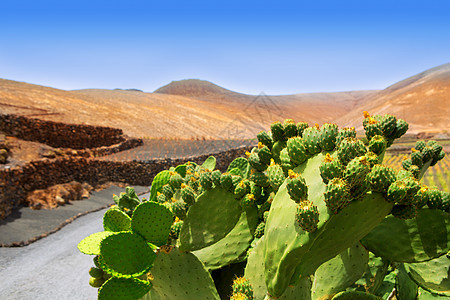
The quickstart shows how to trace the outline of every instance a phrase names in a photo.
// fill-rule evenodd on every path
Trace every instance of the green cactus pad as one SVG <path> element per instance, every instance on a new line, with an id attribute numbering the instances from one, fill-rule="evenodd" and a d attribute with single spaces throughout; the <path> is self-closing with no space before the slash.
<path id="1" fill-rule="evenodd" d="M 356 291 L 344 291 L 335 295 L 332 299 L 333 300 L 382 300 L 382 298 L 376 296 L 368 293 Z"/>
<path id="2" fill-rule="evenodd" d="M 285 178 L 283 170 L 281 166 L 277 164 L 271 164 L 267 169 L 267 174 L 269 181 L 270 185 L 274 191 L 277 191 L 281 184 L 284 182 Z"/>
<path id="3" fill-rule="evenodd" d="M 366 178 L 372 191 L 386 193 L 389 187 L 396 179 L 394 170 L 389 167 L 381 165 L 375 165 L 369 173 L 368 173 Z"/>
<path id="4" fill-rule="evenodd" d="M 180 234 L 183 223 L 183 221 L 177 221 L 179 222 L 174 222 L 171 227 L 169 237 L 173 240 L 177 240 L 179 238 L 179 234 Z"/>
<path id="5" fill-rule="evenodd" d="M 366 269 L 369 258 L 368 252 L 359 242 L 353 246 L 342 252 L 332 259 L 321 265 L 316 271 L 314 276 L 314 280 L 312 288 L 312 299 L 329 299 L 335 294 L 346 289 L 362 276 Z"/>
<path id="6" fill-rule="evenodd" d="M 130 230 L 131 222 L 131 218 L 121 210 L 113 208 L 111 208 L 104 214 L 103 219 L 103 226 L 105 231 L 119 232 L 120 231 L 128 231 Z"/>
<path id="7" fill-rule="evenodd" d="M 308 153 L 311 155 L 321 152 L 321 147 L 319 142 L 320 140 L 320 130 L 316 127 L 309 127 L 305 129 L 303 133 L 303 137 L 304 145 Z"/>
<path id="8" fill-rule="evenodd" d="M 307 188 L 306 182 L 302 175 L 296 173 L 291 170 L 289 170 L 288 175 L 288 177 L 286 181 L 286 186 L 289 194 L 292 200 L 298 203 L 302 201 L 307 200 L 308 192 L 308 186 Z"/>
<path id="9" fill-rule="evenodd" d="M 313 232 L 317 230 L 317 225 L 319 221 L 319 213 L 317 207 L 318 206 L 313 205 L 311 202 L 306 200 L 299 203 L 297 207 L 296 217 L 295 218 L 298 225 L 305 231 L 309 232 Z"/>
<path id="10" fill-rule="evenodd" d="M 272 153 L 272 157 L 275 162 L 279 164 L 281 163 L 280 154 L 282 150 L 286 147 L 286 142 L 284 141 L 277 141 L 279 142 L 275 142 L 273 146 L 271 151 Z"/>
<path id="11" fill-rule="evenodd" d="M 99 290 L 98 295 L 98 300 L 133 300 L 138 299 L 146 295 L 151 289 L 152 285 L 150 282 L 141 280 L 134 278 L 123 278 L 113 277 L 108 280 L 105 283 Z"/>
<path id="12" fill-rule="evenodd" d="M 404 264 L 405 268 L 412 280 L 418 284 L 418 285 L 432 293 L 444 296 L 450 297 L 450 259 L 445 255 L 443 255 L 438 258 L 425 262 L 417 263 L 408 263 Z"/>
<path id="13" fill-rule="evenodd" d="M 301 137 L 293 137 L 287 140 L 287 150 L 291 161 L 297 165 L 298 165 L 304 162 L 307 158 L 307 154 L 306 149 L 304 145 L 303 140 Z"/>
<path id="14" fill-rule="evenodd" d="M 138 234 L 130 232 L 119 232 L 109 236 L 100 242 L 100 253 L 103 263 L 108 266 L 108 271 L 113 271 L 113 275 L 126 276 L 139 276 L 147 272 L 154 260 L 156 255 L 144 239 Z"/>
<path id="15" fill-rule="evenodd" d="M 298 122 L 297 125 L 297 135 L 301 137 L 302 137 L 303 133 L 304 130 L 309 127 L 308 123 L 306 122 Z"/>
<path id="16" fill-rule="evenodd" d="M 169 209 L 163 205 L 155 202 L 144 202 L 137 207 L 134 212 L 131 224 L 132 231 L 139 234 L 147 241 L 157 246 L 165 245 L 167 242 L 173 220 L 173 215 Z"/>
<path id="17" fill-rule="evenodd" d="M 450 215 L 439 210 L 427 209 L 419 209 L 416 219 L 401 220 L 392 216 L 387 217 L 373 230 L 366 236 L 362 240 L 363 245 L 369 250 L 375 254 L 391 261 L 400 262 L 421 262 L 438 257 L 448 252 L 450 248 Z"/>
<path id="18" fill-rule="evenodd" d="M 359 156 L 361 157 L 356 157 L 349 162 L 344 171 L 344 175 L 343 179 L 348 183 L 350 187 L 353 187 L 359 185 L 365 180 L 365 176 L 370 172 L 370 164 L 367 160 L 365 156 Z"/>
<path id="19" fill-rule="evenodd" d="M 140 200 L 135 191 L 133 187 L 126 187 L 125 192 L 123 192 L 118 196 L 114 195 L 113 198 L 114 202 L 118 205 L 120 209 L 125 210 L 130 212 L 134 211 L 135 207 L 140 204 Z"/>
<path id="20" fill-rule="evenodd" d="M 404 135 L 407 131 L 409 126 L 407 122 L 402 119 L 397 119 L 396 125 L 396 129 L 393 135 L 393 138 L 397 139 Z"/>
<path id="21" fill-rule="evenodd" d="M 321 149 L 322 148 L 326 151 L 330 151 L 334 149 L 336 144 L 336 139 L 338 132 L 338 126 L 335 124 L 324 123 L 320 130 L 320 139 L 319 137 Z"/>
<path id="22" fill-rule="evenodd" d="M 271 136 L 266 131 L 262 131 L 257 134 L 257 138 L 259 142 L 266 146 L 271 150 L 273 145 L 273 140 Z"/>
<path id="23" fill-rule="evenodd" d="M 239 199 L 243 197 L 246 194 L 250 192 L 250 181 L 246 179 L 242 179 L 236 187 L 234 191 L 234 193 L 237 199 Z"/>
<path id="24" fill-rule="evenodd" d="M 235 226 L 241 214 L 241 208 L 239 202 L 235 200 L 235 195 L 221 188 L 215 188 L 204 193 L 198 197 L 196 203 L 190 207 L 184 222 L 180 235 L 180 249 L 183 251 L 193 251 L 201 249 L 217 242 L 228 234 Z"/>
<path id="25" fill-rule="evenodd" d="M 247 159 L 243 157 L 238 157 L 232 161 L 228 167 L 227 172 L 229 172 L 233 169 L 238 168 L 241 172 L 242 174 L 240 175 L 246 178 L 248 173 L 249 173 L 250 167 L 249 163 Z"/>
<path id="26" fill-rule="evenodd" d="M 338 178 L 332 178 L 328 183 L 326 187 L 326 191 L 324 193 L 324 200 L 327 206 L 330 210 L 334 214 L 338 213 L 338 211 L 346 206 L 350 203 L 351 197 L 350 192 L 350 188 L 345 180 Z"/>
<path id="27" fill-rule="evenodd" d="M 187 164 L 190 163 L 188 164 L 192 164 L 193 163 L 189 162 L 187 163 L 185 164 L 179 165 L 176 167 L 175 168 L 174 172 L 179 174 L 183 177 L 187 176 L 186 175 L 187 167 L 188 169 Z"/>
<path id="28" fill-rule="evenodd" d="M 255 183 L 257 185 L 262 187 L 266 187 L 269 186 L 269 181 L 267 175 L 262 172 L 258 172 L 258 171 L 252 169 L 250 172 L 250 176 L 249 179 Z"/>
<path id="29" fill-rule="evenodd" d="M 353 158 L 364 155 L 367 151 L 366 148 L 363 143 L 359 140 L 355 138 L 344 138 L 338 148 L 337 155 L 339 159 L 343 165 L 347 165 Z"/>
<path id="30" fill-rule="evenodd" d="M 182 185 L 181 191 L 180 194 L 183 200 L 187 205 L 191 205 L 195 203 L 196 194 L 192 188 L 186 185 Z"/>
<path id="31" fill-rule="evenodd" d="M 271 125 L 272 138 L 274 142 L 280 141 L 284 141 L 286 139 L 284 131 L 284 127 L 282 123 L 278 121 L 274 122 Z"/>
<path id="32" fill-rule="evenodd" d="M 261 143 L 259 143 L 258 146 L 258 155 L 261 163 L 262 163 L 266 165 L 270 164 L 270 159 L 272 158 L 272 154 L 270 149 L 266 146 Z"/>
<path id="33" fill-rule="evenodd" d="M 90 255 L 99 255 L 100 253 L 100 242 L 107 237 L 113 234 L 113 232 L 109 231 L 102 231 L 104 232 L 99 232 L 92 234 L 80 241 L 77 247 L 78 247 L 79 251 L 85 254 Z"/>
<path id="34" fill-rule="evenodd" d="M 248 257 L 247 264 L 245 270 L 244 276 L 249 280 L 254 292 L 254 300 L 272 299 L 270 298 L 265 298 L 267 294 L 267 288 L 265 284 L 264 269 L 264 236 L 257 241 L 256 245 L 252 248 Z M 277 298 L 277 300 L 291 300 L 296 299 L 307 300 L 311 300 L 311 281 L 309 277 L 304 277 L 299 280 L 295 286 L 289 286 L 281 297 Z"/>
<path id="35" fill-rule="evenodd" d="M 405 269 L 403 264 L 399 264 L 398 270 L 396 278 L 396 296 L 398 300 L 401 300 L 416 299 L 418 294 L 418 288 L 417 284 L 413 281 L 412 281 L 410 277 L 407 273 Z"/>
<path id="36" fill-rule="evenodd" d="M 163 195 L 164 195 L 166 199 L 170 199 L 172 198 L 175 191 L 174 190 L 169 184 L 165 184 L 162 188 L 161 191 Z"/>
<path id="37" fill-rule="evenodd" d="M 382 154 L 386 149 L 387 145 L 387 141 L 386 140 L 383 136 L 377 135 L 376 135 L 370 139 L 368 147 L 369 151 L 373 152 L 378 155 Z"/>
<path id="38" fill-rule="evenodd" d="M 169 181 L 169 185 L 175 190 L 180 189 L 181 185 L 183 182 L 183 177 L 179 174 L 176 172 L 171 172 L 171 175 Z"/>
<path id="39" fill-rule="evenodd" d="M 151 291 L 140 300 L 169 300 L 173 299 L 194 300 L 202 299 L 209 300 L 219 300 L 220 298 L 218 294 L 213 281 L 209 273 L 195 255 L 191 253 L 186 253 L 180 252 L 176 247 L 168 253 L 162 251 L 158 254 L 151 271 L 153 278 L 152 282 L 153 286 Z"/>
<path id="40" fill-rule="evenodd" d="M 228 173 L 223 173 L 221 176 L 220 181 L 220 185 L 224 190 L 231 191 L 233 190 L 234 192 L 233 186 L 232 175 Z M 235 168 L 236 169 L 238 170 L 239 169 Z"/>
<path id="41" fill-rule="evenodd" d="M 343 172 L 344 168 L 339 160 L 340 159 L 337 159 L 336 155 L 331 156 L 328 152 L 324 158 L 324 159 L 319 168 L 320 170 L 320 174 L 324 183 L 328 183 L 330 179 L 336 178 L 340 178 L 343 176 Z"/>
<path id="42" fill-rule="evenodd" d="M 213 188 L 213 184 L 211 172 L 207 171 L 200 174 L 199 182 L 201 186 L 204 190 L 209 190 Z"/>
<path id="43" fill-rule="evenodd" d="M 150 194 L 150 201 L 156 201 L 157 193 L 158 192 L 162 192 L 162 187 L 168 183 L 170 178 L 170 174 L 168 170 L 164 170 L 156 175 L 153 180 L 151 185 Z"/>
<path id="44" fill-rule="evenodd" d="M 222 173 L 221 174 L 220 170 L 216 170 L 212 172 L 211 171 L 211 176 L 214 188 L 215 187 L 220 186 L 220 180 Z"/>
<path id="45" fill-rule="evenodd" d="M 293 167 L 297 166 L 293 164 L 290 159 L 287 148 L 284 148 L 280 153 L 280 159 L 282 168 L 285 175 L 286 176 L 288 175 L 288 171 L 295 168 Z"/>
<path id="46" fill-rule="evenodd" d="M 288 138 L 293 137 L 298 135 L 298 131 L 297 127 L 295 123 L 292 119 L 285 119 L 283 125 L 285 137 Z"/>
<path id="47" fill-rule="evenodd" d="M 338 132 L 336 139 L 336 148 L 340 148 L 339 147 L 342 141 L 346 138 L 356 138 L 356 132 L 354 127 L 350 128 L 341 128 Z"/>
<path id="48" fill-rule="evenodd" d="M 250 251 L 245 269 L 244 275 L 250 282 L 253 288 L 255 300 L 262 300 L 265 298 L 267 290 L 265 283 L 264 270 L 264 236 L 262 236 L 255 245 Z"/>
<path id="49" fill-rule="evenodd" d="M 202 249 L 191 252 L 201 260 L 207 269 L 211 270 L 218 269 L 230 264 L 238 261 L 248 248 L 253 238 L 253 233 L 257 225 L 258 219 L 257 209 L 253 207 L 243 211 L 235 227 L 223 238 L 211 245 Z"/>
<path id="50" fill-rule="evenodd" d="M 211 156 L 207 158 L 201 166 L 201 167 L 210 171 L 213 171 L 215 169 L 216 165 L 216 158 L 213 156 Z"/>
<path id="51" fill-rule="evenodd" d="M 301 275 L 311 275 L 324 262 L 332 258 L 353 244 L 373 229 L 390 211 L 393 205 L 385 201 L 381 195 L 376 193 L 370 193 L 360 200 L 354 201 L 335 215 L 330 215 L 324 201 L 323 194 L 325 190 L 325 186 L 320 177 L 319 166 L 323 159 L 324 154 L 318 154 L 310 159 L 304 164 L 293 170 L 303 175 L 308 185 L 308 200 L 318 207 L 319 215 L 318 229 L 312 233 L 305 232 L 295 223 L 295 218 L 297 206 L 289 197 L 285 184 L 281 186 L 273 201 L 266 225 L 265 238 L 265 277 L 269 293 L 273 296 L 281 296 L 289 284 L 294 284 Z"/>

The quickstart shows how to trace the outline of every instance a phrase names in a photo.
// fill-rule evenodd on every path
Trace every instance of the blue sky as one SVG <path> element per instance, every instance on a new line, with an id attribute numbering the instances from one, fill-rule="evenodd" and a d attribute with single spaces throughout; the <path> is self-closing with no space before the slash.
<path id="1" fill-rule="evenodd" d="M 211 1 L 94 1 L 39 1 L 1 0 L 0 5 L 0 78 L 16 80 L 64 89 L 99 88 L 138 88 L 149 92 L 174 80 L 192 78 L 205 79 L 230 89 L 249 94 L 284 94 L 308 92 L 380 89 L 431 67 L 450 62 L 450 1 L 379 1 L 333 1 Z"/>

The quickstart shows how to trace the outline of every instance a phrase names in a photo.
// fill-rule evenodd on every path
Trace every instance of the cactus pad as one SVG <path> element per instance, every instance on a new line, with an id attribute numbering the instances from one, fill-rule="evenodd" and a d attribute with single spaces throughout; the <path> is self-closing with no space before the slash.
<path id="1" fill-rule="evenodd" d="M 235 226 L 241 214 L 241 208 L 239 202 L 234 199 L 234 194 L 227 191 L 221 188 L 215 188 L 204 193 L 198 197 L 196 203 L 190 207 L 184 222 L 180 235 L 180 249 L 183 251 L 193 251 L 201 249 L 217 242 L 228 234 Z"/>
<path id="2" fill-rule="evenodd" d="M 304 162 L 307 158 L 307 154 L 306 149 L 304 145 L 303 140 L 301 137 L 293 137 L 287 140 L 287 149 L 290 160 L 294 163 L 298 165 Z"/>
<path id="3" fill-rule="evenodd" d="M 316 127 L 309 127 L 304 130 L 302 138 L 303 138 L 305 148 L 306 148 L 307 152 L 311 155 L 321 152 L 321 149 L 319 141 L 320 139 L 320 134 L 321 134 L 318 128 Z"/>
<path id="4" fill-rule="evenodd" d="M 337 155 L 339 159 L 343 165 L 347 165 L 353 158 L 364 155 L 367 151 L 366 148 L 363 143 L 359 140 L 355 138 L 344 138 L 338 148 Z"/>
<path id="5" fill-rule="evenodd" d="M 216 165 L 216 158 L 213 156 L 209 156 L 203 163 L 201 166 L 203 168 L 207 170 L 212 171 L 215 169 Z"/>
<path id="6" fill-rule="evenodd" d="M 133 214 L 131 225 L 132 230 L 140 235 L 147 241 L 157 246 L 165 245 L 167 242 L 173 220 L 173 215 L 168 208 L 161 204 L 154 202 L 144 202 L 137 207 Z"/>
<path id="7" fill-rule="evenodd" d="M 273 122 L 271 125 L 272 138 L 274 142 L 280 141 L 284 141 L 286 139 L 284 131 L 284 126 L 278 120 L 277 122 Z"/>
<path id="8" fill-rule="evenodd" d="M 210 246 L 204 248 L 193 252 L 203 263 L 207 269 L 211 270 L 220 268 L 230 264 L 239 260 L 239 258 L 243 255 L 250 245 L 250 244 L 253 239 L 253 233 L 258 221 L 258 217 L 256 208 L 249 208 L 243 211 L 236 225 L 226 236 Z"/>
<path id="9" fill-rule="evenodd" d="M 170 176 L 170 174 L 168 170 L 164 170 L 156 175 L 153 180 L 152 183 L 150 191 L 150 201 L 156 201 L 157 193 L 158 192 L 162 192 L 162 187 L 169 182 Z"/>
<path id="10" fill-rule="evenodd" d="M 243 157 L 238 157 L 231 162 L 227 169 L 227 172 L 229 172 L 233 169 L 238 168 L 241 172 L 244 177 L 248 174 L 250 168 L 249 163 L 247 159 Z"/>
<path id="11" fill-rule="evenodd" d="M 321 265 L 316 271 L 314 275 L 314 280 L 312 288 L 312 299 L 328 299 L 338 292 L 346 289 L 362 276 L 367 266 L 369 259 L 369 254 L 359 242 L 353 246 L 345 250 L 332 259 Z"/>
<path id="12" fill-rule="evenodd" d="M 259 142 L 266 146 L 271 150 L 273 145 L 273 140 L 271 136 L 265 131 L 262 131 L 257 134 L 257 138 Z"/>
<path id="13" fill-rule="evenodd" d="M 113 232 L 109 231 L 104 231 L 102 232 L 98 232 L 90 235 L 79 242 L 78 247 L 79 251 L 85 254 L 90 255 L 99 255 L 100 253 L 100 242 L 107 237 L 113 234 Z"/>
<path id="14" fill-rule="evenodd" d="M 302 201 L 307 200 L 308 192 L 308 188 L 305 180 L 301 174 L 298 174 L 291 170 L 289 170 L 288 175 L 289 175 L 286 181 L 286 184 L 287 190 L 292 200 L 296 202 L 296 203 L 300 203 Z"/>
<path id="15" fill-rule="evenodd" d="M 109 236 L 100 242 L 100 253 L 102 258 L 102 262 L 107 265 L 109 271 L 113 271 L 113 275 L 116 274 L 122 276 L 139 276 L 147 272 L 154 260 L 156 255 L 144 239 L 140 235 L 130 232 L 119 232 Z"/>
<path id="16" fill-rule="evenodd" d="M 130 230 L 131 222 L 131 218 L 126 214 L 120 210 L 119 209 L 111 208 L 104 214 L 103 219 L 103 226 L 105 231 L 119 232 L 120 231 L 128 231 Z"/>
<path id="17" fill-rule="evenodd" d="M 330 151 L 334 149 L 336 144 L 336 139 L 338 132 L 338 125 L 334 124 L 325 123 L 321 128 L 320 133 L 320 139 L 319 137 L 321 149 L 322 148 L 326 151 Z"/>
<path id="18" fill-rule="evenodd" d="M 331 156 L 328 152 L 325 156 L 323 161 L 319 168 L 320 170 L 320 174 L 324 183 L 328 183 L 331 179 L 344 176 L 343 175 L 343 170 L 344 168 L 339 160 L 335 156 Z"/>
<path id="19" fill-rule="evenodd" d="M 406 270 L 409 274 L 413 281 L 423 288 L 435 294 L 450 297 L 450 259 L 446 255 L 442 255 L 442 256 L 426 262 L 416 263 L 408 263 L 404 264 Z"/>
<path id="20" fill-rule="evenodd" d="M 113 277 L 108 280 L 105 283 L 99 290 L 98 296 L 98 300 L 131 300 L 138 299 L 144 296 L 151 290 L 152 285 L 150 282 L 141 280 L 134 278 L 121 278 Z"/>
<path id="21" fill-rule="evenodd" d="M 296 220 L 297 223 L 304 231 L 309 232 L 313 232 L 317 229 L 317 225 L 319 221 L 319 213 L 317 207 L 318 206 L 313 205 L 310 201 L 306 200 L 299 203 L 297 207 Z"/>
<path id="22" fill-rule="evenodd" d="M 167 299 L 172 299 L 195 300 L 202 299 L 219 300 L 220 298 L 214 285 L 214 283 L 209 273 L 204 267 L 202 263 L 191 253 L 184 253 L 175 248 L 168 252 L 162 251 L 158 254 L 151 271 L 153 278 L 152 282 L 153 286 L 149 293 L 142 298 L 142 300 Z"/>
<path id="23" fill-rule="evenodd" d="M 381 165 L 375 165 L 367 176 L 367 180 L 372 191 L 381 192 L 386 193 L 389 187 L 396 179 L 394 170 L 392 168 Z"/>
<path id="24" fill-rule="evenodd" d="M 362 239 L 362 244 L 373 253 L 390 261 L 401 262 L 420 262 L 432 259 L 440 256 L 448 252 L 450 248 L 450 215 L 439 210 L 427 209 L 419 209 L 416 219 L 401 220 L 392 216 L 386 217 L 378 226 Z"/>

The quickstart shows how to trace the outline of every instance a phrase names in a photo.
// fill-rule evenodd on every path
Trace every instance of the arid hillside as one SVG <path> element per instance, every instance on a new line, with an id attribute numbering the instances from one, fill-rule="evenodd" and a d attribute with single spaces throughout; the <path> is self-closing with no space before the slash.
<path id="1" fill-rule="evenodd" d="M 302 94 L 279 96 L 260 95 L 256 96 L 240 94 L 226 90 L 208 82 L 195 81 L 186 96 L 158 93 L 146 93 L 137 91 L 92 89 L 72 91 L 67 91 L 15 81 L 0 79 L 0 110 L 4 113 L 13 113 L 48 120 L 82 124 L 100 125 L 121 128 L 128 135 L 138 137 L 215 138 L 252 138 L 261 130 L 269 128 L 271 122 L 288 118 L 311 122 L 329 122 L 341 116 L 364 100 L 367 95 L 373 94 L 373 91 Z M 204 94 L 205 86 L 209 87 Z M 172 89 L 170 84 L 167 88 Z"/>
<path id="2" fill-rule="evenodd" d="M 199 80 L 187 80 L 175 81 L 150 93 L 133 90 L 115 90 L 91 89 L 68 91 L 4 79 L 0 79 L 0 113 L 13 113 L 48 120 L 70 123 L 109 126 L 123 129 L 126 135 L 137 137 L 210 138 L 252 138 L 261 130 L 269 128 L 271 122 L 287 118 L 314 123 L 336 122 L 341 126 L 360 126 L 364 109 L 375 115 L 375 113 L 390 113 L 408 121 L 412 132 L 429 131 L 440 131 L 450 129 L 450 63 L 426 71 L 395 84 L 381 91 L 377 90 L 325 93 L 310 93 L 287 95 L 247 95 L 228 90 L 207 81 Z"/>
<path id="3" fill-rule="evenodd" d="M 353 126 L 357 124 L 357 128 L 362 128 L 361 124 L 363 117 L 362 111 L 366 110 L 372 114 L 387 113 L 392 114 L 409 122 L 410 133 L 415 132 L 433 132 L 446 131 L 450 130 L 450 63 L 433 68 L 394 84 L 379 92 L 369 96 L 365 103 L 357 107 L 349 113 L 345 115 L 338 120 L 338 124 L 342 125 Z"/>

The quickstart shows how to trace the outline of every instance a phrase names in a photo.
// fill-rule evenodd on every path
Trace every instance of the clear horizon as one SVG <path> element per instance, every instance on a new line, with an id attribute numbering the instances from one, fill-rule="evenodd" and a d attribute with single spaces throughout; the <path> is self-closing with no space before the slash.
<path id="1" fill-rule="evenodd" d="M 203 1 L 151 3 L 147 1 L 17 1 L 5 0 L 0 5 L 0 78 L 27 82 L 66 90 L 92 88 L 134 88 L 150 92 L 173 81 L 185 79 L 200 79 L 209 81 L 230 90 L 248 94 L 282 94 L 381 89 L 426 70 L 450 62 L 450 3 L 446 1 L 356 1 L 274 2 L 266 1 L 228 1 L 222 4 Z"/>

